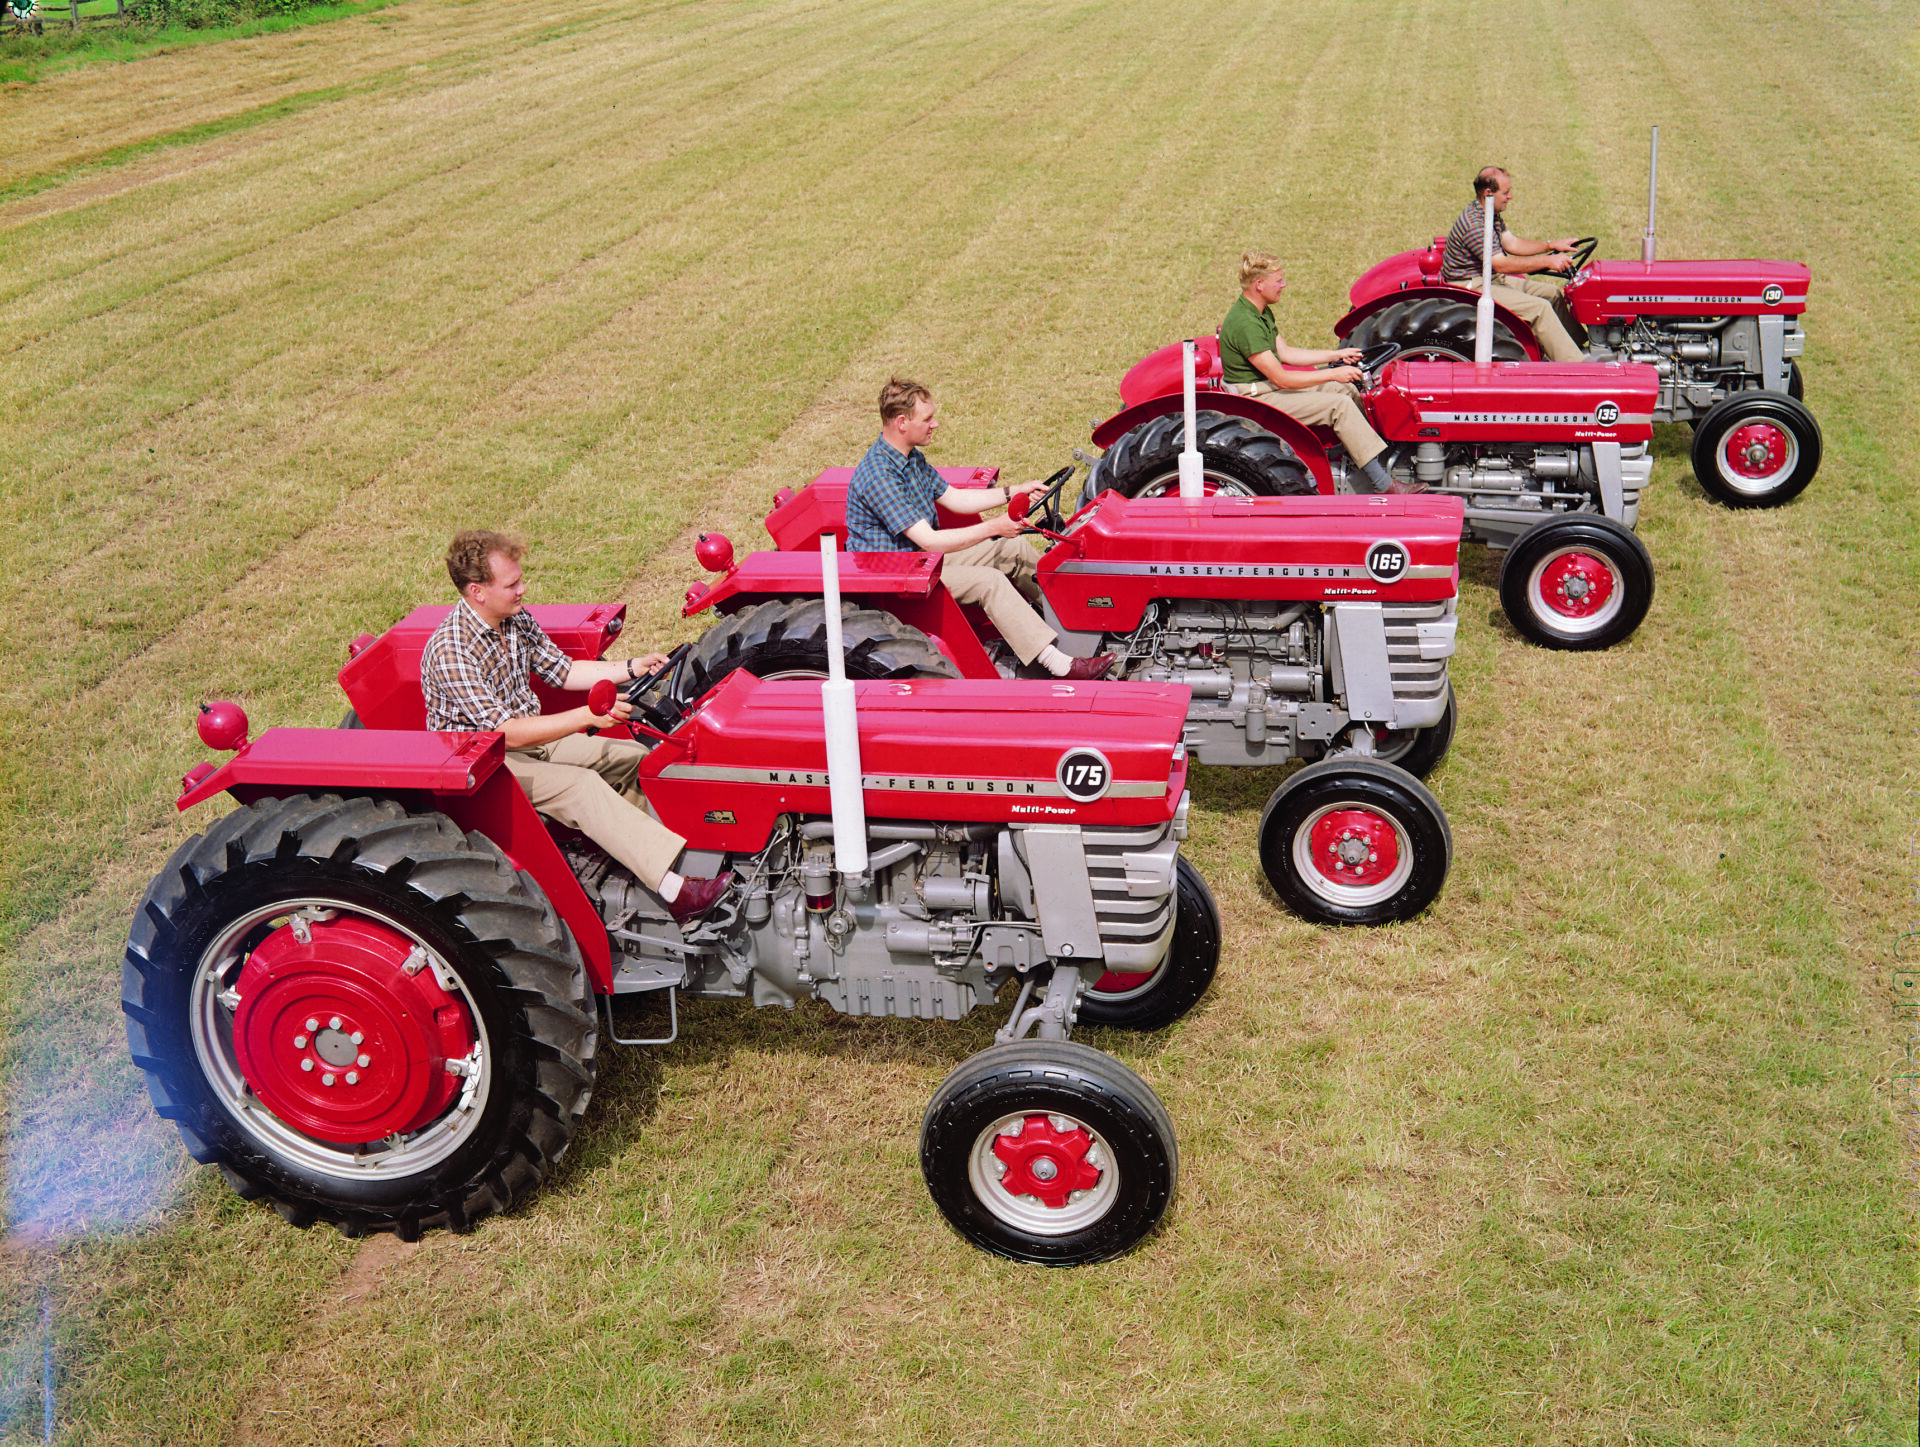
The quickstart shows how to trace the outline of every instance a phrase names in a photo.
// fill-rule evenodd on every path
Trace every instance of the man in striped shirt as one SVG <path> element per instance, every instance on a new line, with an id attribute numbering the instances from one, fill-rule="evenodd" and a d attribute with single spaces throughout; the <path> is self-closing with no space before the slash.
<path id="1" fill-rule="evenodd" d="M 507 751 L 505 761 L 536 809 L 593 840 L 660 898 L 675 921 L 686 923 L 711 908 L 731 887 L 731 875 L 687 879 L 672 870 L 687 842 L 648 814 L 636 774 L 647 749 L 638 742 L 586 735 L 583 731 L 626 721 L 633 708 L 621 697 L 607 715 L 595 715 L 588 706 L 545 715 L 529 680 L 535 674 L 552 688 L 579 693 L 601 680 L 626 681 L 666 664 L 665 656 L 653 653 L 639 659 L 587 661 L 569 658 L 524 609 L 523 542 L 495 532 L 471 529 L 455 536 L 445 562 L 461 599 L 431 636 L 421 656 L 421 681 L 429 730 L 503 733 Z"/>
<path id="2" fill-rule="evenodd" d="M 1440 272 L 1443 282 L 1477 291 L 1482 285 L 1485 198 L 1492 196 L 1494 208 L 1492 271 L 1496 302 L 1530 325 L 1548 360 L 1563 362 L 1583 360 L 1583 352 L 1568 333 L 1553 305 L 1561 287 L 1541 274 L 1565 275 L 1577 238 L 1541 242 L 1519 237 L 1505 227 L 1504 213 L 1513 197 L 1512 177 L 1500 167 L 1487 166 L 1474 179 L 1474 202 L 1460 214 L 1449 231 Z"/>

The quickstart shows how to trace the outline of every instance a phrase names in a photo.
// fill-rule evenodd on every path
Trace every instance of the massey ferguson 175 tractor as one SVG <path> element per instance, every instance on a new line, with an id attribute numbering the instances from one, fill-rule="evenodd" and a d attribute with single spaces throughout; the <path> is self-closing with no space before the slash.
<path id="1" fill-rule="evenodd" d="M 1170 1117 L 1147 1084 L 1120 1062 L 1068 1038 L 1076 1022 L 1153 1030 L 1183 1016 L 1209 988 L 1220 946 L 1219 916 L 1204 881 L 1178 853 L 1187 818 L 1184 687 L 956 680 L 780 682 L 737 671 L 694 700 L 674 695 L 667 670 L 634 684 L 634 734 L 656 741 L 640 772 L 651 809 L 689 842 L 684 869 L 736 875 L 738 889 L 702 920 L 682 926 L 601 850 L 538 816 L 504 763 L 502 735 L 426 732 L 418 657 L 446 608 L 421 608 L 377 639 L 361 638 L 340 678 L 364 729 L 272 729 L 248 743 L 245 716 L 230 703 L 203 712 L 201 738 L 234 757 L 185 776 L 180 809 L 229 793 L 238 805 L 180 847 L 151 884 L 131 929 L 122 981 L 129 1044 L 160 1114 L 175 1121 L 191 1153 L 298 1225 L 330 1220 L 347 1234 L 465 1227 L 522 1199 L 563 1156 L 588 1105 L 603 1044 L 666 1044 L 678 1033 L 676 994 L 790 1008 L 809 996 L 847 1014 L 957 1020 L 1018 983 L 1010 1017 L 992 1047 L 959 1064 L 933 1096 L 921 1128 L 921 1166 L 938 1209 L 973 1244 L 1018 1260 L 1066 1266 L 1121 1254 L 1155 1227 L 1175 1191 L 1178 1157 Z M 553 639 L 575 658 L 599 658 L 622 626 L 622 608 L 535 608 Z M 611 999 L 664 991 L 674 1028 L 654 1041 L 615 1036 Z"/>
<path id="2" fill-rule="evenodd" d="M 1561 303 L 1570 332 L 1594 362 L 1643 362 L 1658 370 L 1658 390 L 1651 420 L 1693 424 L 1692 467 L 1704 490 L 1735 508 L 1779 506 L 1799 494 L 1813 478 L 1821 460 L 1821 429 L 1804 404 L 1798 363 L 1806 341 L 1801 325 L 1810 287 L 1810 269 L 1803 264 L 1768 260 L 1656 261 L 1653 178 L 1657 178 L 1657 127 L 1649 192 L 1649 217 L 1640 261 L 1592 261 L 1597 239 L 1584 237 L 1569 269 Z M 1348 345 L 1364 348 L 1395 342 L 1417 357 L 1473 360 L 1477 293 L 1439 279 L 1446 238 L 1437 236 L 1429 247 L 1392 256 L 1364 272 L 1350 289 L 1350 310 L 1335 330 Z M 1496 302 L 1494 355 L 1497 360 L 1538 359 L 1542 353 L 1530 326 Z"/>
<path id="3" fill-rule="evenodd" d="M 1633 633 L 1648 611 L 1654 587 L 1653 562 L 1633 530 L 1652 466 L 1648 451 L 1659 375 L 1649 366 L 1533 363 L 1484 367 L 1407 359 L 1389 342 L 1366 353 L 1360 406 L 1389 448 L 1381 462 L 1396 478 L 1425 482 L 1432 493 L 1460 499 L 1467 534 L 1505 553 L 1499 584 L 1502 607 L 1519 632 L 1545 647 L 1587 650 L 1605 648 Z M 1106 450 L 1093 467 L 1083 495 L 1157 496 L 1173 490 L 1186 437 L 1185 348 L 1192 346 L 1196 438 L 1207 492 L 1248 496 L 1345 492 L 1356 469 L 1332 430 L 1304 425 L 1267 400 L 1225 390 L 1216 337 L 1161 348 L 1132 367 L 1121 382 L 1122 410 L 1094 428 L 1093 441 Z"/>
<path id="4" fill-rule="evenodd" d="M 1039 609 L 1069 655 L 1117 654 L 1113 678 L 1191 689 L 1183 746 L 1197 763 L 1245 765 L 1314 761 L 1278 786 L 1260 821 L 1259 851 L 1269 882 L 1291 910 L 1314 922 L 1371 925 L 1412 918 L 1440 892 L 1450 862 L 1451 838 L 1440 804 L 1418 781 L 1448 750 L 1455 723 L 1446 663 L 1455 645 L 1461 505 L 1451 498 L 1152 499 L 1106 495 L 1063 522 L 1059 501 L 1073 468 L 1057 473 L 1028 516 L 1053 544 L 1038 563 Z M 782 489 L 766 522 L 779 550 L 735 558 L 730 541 L 709 534 L 695 550 L 703 566 L 723 576 L 688 591 L 685 613 L 727 613 L 687 655 L 679 690 L 697 694 L 736 668 L 770 676 L 821 671 L 826 647 L 821 594 L 821 538 L 843 542 L 848 469 L 830 469 L 797 494 Z M 958 604 L 940 581 L 942 557 L 918 553 L 842 553 L 839 586 L 861 608 L 848 619 L 848 670 L 868 677 L 953 676 L 994 679 L 1014 661 L 981 612 Z M 997 469 L 944 469 L 952 485 L 990 485 Z"/>

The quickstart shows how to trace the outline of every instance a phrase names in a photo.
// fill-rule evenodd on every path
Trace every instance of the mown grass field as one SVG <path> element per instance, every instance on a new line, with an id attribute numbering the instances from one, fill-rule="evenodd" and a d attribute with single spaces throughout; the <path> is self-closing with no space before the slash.
<path id="1" fill-rule="evenodd" d="M 9 1225 L 43 1232 L 5 1257 L 0 1432 L 38 1439 L 38 1302 L 56 1301 L 59 1440 L 79 1443 L 1897 1443 L 1915 1434 L 1914 1156 L 1899 1119 L 1901 944 L 1913 921 L 1916 532 L 1916 6 L 1908 1 L 1339 6 L 584 0 L 563 10 L 410 0 L 375 14 L 0 87 L 0 566 L 0 851 Z M 1459 742 L 1435 780 L 1457 841 L 1451 885 L 1426 918 L 1374 934 L 1319 931 L 1279 912 L 1251 840 L 1273 773 L 1201 772 L 1191 850 L 1219 896 L 1230 944 L 1210 999 L 1163 1036 L 1088 1035 L 1152 1081 L 1180 1127 L 1182 1191 L 1164 1231 L 1122 1262 L 1059 1274 L 988 1260 L 944 1228 L 918 1179 L 915 1132 L 932 1087 L 992 1031 L 696 1006 L 671 1049 L 605 1055 L 592 1113 L 559 1175 L 514 1216 L 414 1246 L 295 1231 L 191 1166 L 126 1059 L 116 992 L 126 923 L 148 876 L 194 825 L 171 810 L 200 698 L 240 697 L 258 725 L 333 723 L 343 642 L 447 591 L 439 556 L 456 527 L 489 522 L 530 534 L 538 598 L 626 600 L 631 646 L 692 635 L 676 609 L 700 528 L 753 539 L 771 490 L 857 456 L 890 369 L 925 378 L 945 403 L 936 461 L 1051 471 L 1142 351 L 1218 323 L 1244 245 L 1286 257 L 1288 338 L 1319 345 L 1360 268 L 1445 226 L 1483 161 L 1514 170 L 1518 231 L 1600 233 L 1606 256 L 1637 255 L 1651 122 L 1663 124 L 1662 254 L 1804 258 L 1816 270 L 1805 371 L 1828 460 L 1796 505 L 1750 516 L 1709 505 L 1688 473 L 1684 429 L 1665 429 L 1641 525 L 1660 572 L 1653 614 L 1627 646 L 1590 658 L 1529 649 L 1500 619 L 1491 559 L 1472 549 L 1463 586 Z"/>

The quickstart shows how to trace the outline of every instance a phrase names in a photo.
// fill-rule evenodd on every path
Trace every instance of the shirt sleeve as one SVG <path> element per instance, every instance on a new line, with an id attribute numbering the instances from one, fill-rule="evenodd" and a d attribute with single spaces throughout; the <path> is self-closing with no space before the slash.
<path id="1" fill-rule="evenodd" d="M 530 652 L 530 671 L 556 689 L 563 688 L 574 661 L 550 639 L 542 627 L 527 614 L 517 615 Z"/>
<path id="2" fill-rule="evenodd" d="M 435 634 L 422 656 L 421 683 L 429 728 L 462 731 L 497 731 L 510 715 L 505 703 L 487 685 L 477 665 L 441 634 Z"/>

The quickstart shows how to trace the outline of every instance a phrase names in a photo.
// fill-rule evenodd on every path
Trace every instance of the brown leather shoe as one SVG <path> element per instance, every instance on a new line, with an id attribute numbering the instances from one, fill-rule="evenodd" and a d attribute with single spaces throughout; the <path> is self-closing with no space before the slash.
<path id="1" fill-rule="evenodd" d="M 1424 493 L 1429 490 L 1428 484 L 1416 481 L 1403 481 L 1396 478 L 1389 485 L 1385 492 L 1392 495 L 1411 495 Z"/>
<path id="2" fill-rule="evenodd" d="M 704 878 L 683 878 L 678 896 L 666 905 L 669 915 L 678 923 L 685 924 L 704 914 L 726 895 L 733 885 L 733 876 L 729 873 L 721 876 Z"/>
<path id="3" fill-rule="evenodd" d="M 1089 658 L 1076 658 L 1072 660 L 1065 679 L 1075 681 L 1091 681 L 1106 678 L 1116 662 L 1114 654 L 1102 653 Z"/>

